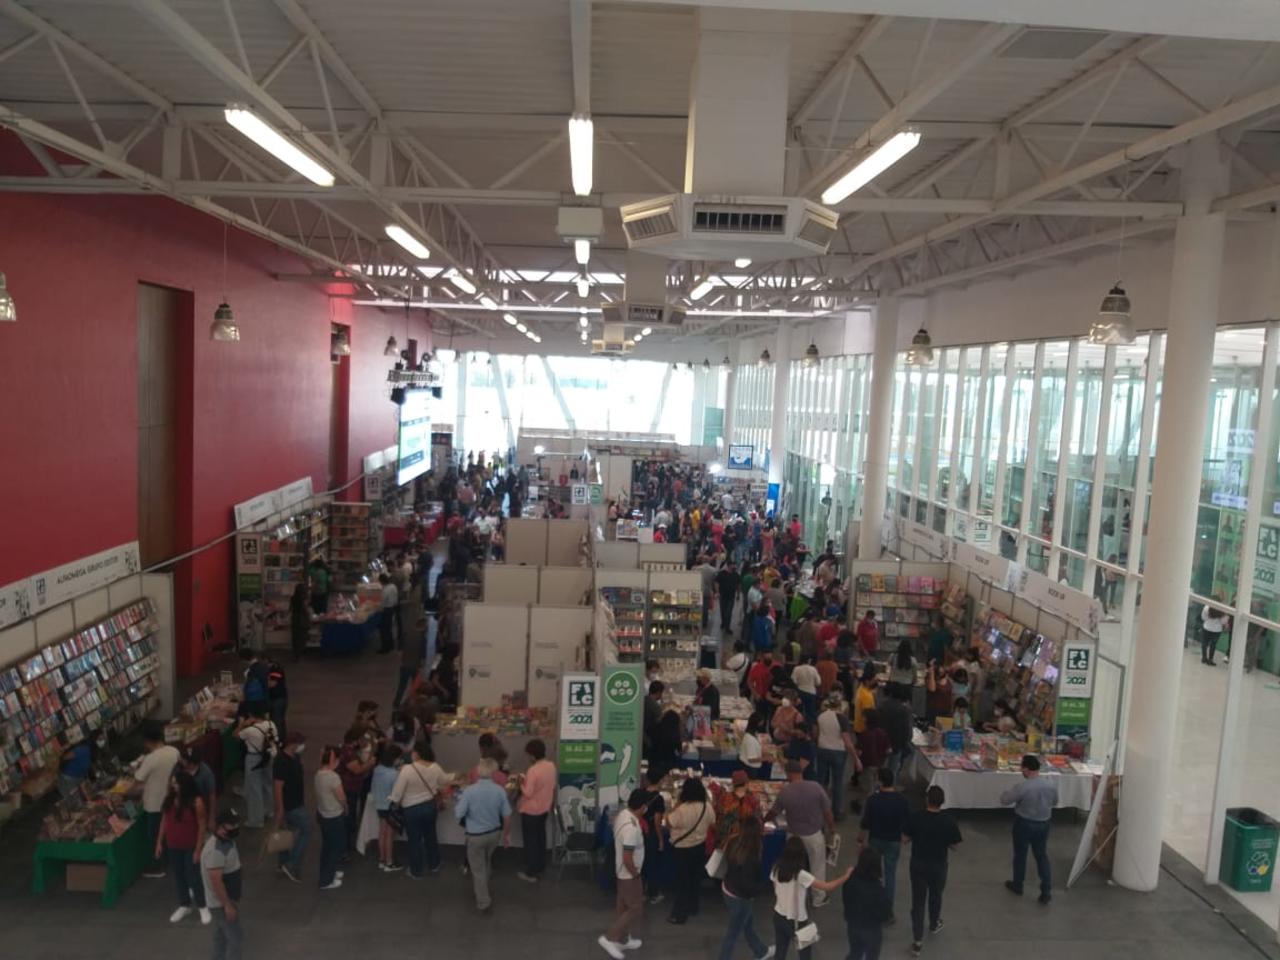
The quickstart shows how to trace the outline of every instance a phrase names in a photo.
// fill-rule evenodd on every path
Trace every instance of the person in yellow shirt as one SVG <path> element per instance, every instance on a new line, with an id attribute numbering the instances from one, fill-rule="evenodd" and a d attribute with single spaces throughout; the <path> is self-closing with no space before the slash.
<path id="1" fill-rule="evenodd" d="M 876 709 L 875 690 L 878 684 L 875 666 L 871 664 L 867 664 L 861 677 L 854 699 L 854 734 L 860 734 L 866 731 L 865 711 Z"/>

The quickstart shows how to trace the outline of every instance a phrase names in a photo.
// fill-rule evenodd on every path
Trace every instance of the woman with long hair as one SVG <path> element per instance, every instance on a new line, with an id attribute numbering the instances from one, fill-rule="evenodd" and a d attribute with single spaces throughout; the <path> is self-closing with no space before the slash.
<path id="1" fill-rule="evenodd" d="M 888 682 L 901 684 L 908 687 L 915 686 L 917 675 L 917 663 L 910 639 L 903 639 L 896 652 L 894 660 L 891 665 Z"/>
<path id="2" fill-rule="evenodd" d="M 675 858 L 675 879 L 672 909 L 668 922 L 682 925 L 689 917 L 698 914 L 700 905 L 700 884 L 705 871 L 706 856 L 704 851 L 708 832 L 715 821 L 715 814 L 706 790 L 700 779 L 689 777 L 683 783 L 676 803 L 665 815 L 665 823 L 669 830 Z"/>
<path id="3" fill-rule="evenodd" d="M 782 853 L 771 874 L 775 895 L 774 921 L 776 960 L 785 960 L 796 930 L 808 923 L 806 891 L 810 889 L 828 893 L 842 886 L 852 874 L 852 868 L 847 868 L 844 873 L 834 879 L 825 881 L 817 879 L 808 869 L 808 856 L 802 841 L 798 836 L 793 835 L 788 837 Z M 812 953 L 811 946 L 797 951 L 801 960 L 808 960 Z"/>
<path id="4" fill-rule="evenodd" d="M 423 739 L 414 744 L 410 762 L 401 766 L 389 798 L 391 803 L 399 804 L 403 811 L 404 827 L 408 842 L 409 876 L 418 879 L 427 871 L 435 873 L 441 869 L 441 859 L 438 846 L 436 828 L 441 794 L 447 786 L 448 776 L 436 761 L 431 745 Z"/>
<path id="5" fill-rule="evenodd" d="M 879 960 L 882 938 L 882 928 L 892 914 L 892 905 L 883 882 L 883 858 L 879 851 L 871 847 L 863 847 L 851 878 L 842 891 L 846 929 L 850 948 L 847 960 Z"/>
<path id="6" fill-rule="evenodd" d="M 170 922 L 175 924 L 190 914 L 193 904 L 198 909 L 202 924 L 211 923 L 211 915 L 206 905 L 199 863 L 200 852 L 203 846 L 207 817 L 204 804 L 193 777 L 183 769 L 176 769 L 171 777 L 162 808 L 162 817 L 154 852 L 155 860 L 160 859 L 162 849 L 167 847 L 179 905 L 171 915 Z"/>
<path id="7" fill-rule="evenodd" d="M 728 925 L 721 943 L 718 960 L 730 960 L 739 937 L 744 937 L 756 960 L 764 960 L 771 952 L 754 929 L 754 898 L 764 892 L 765 885 L 762 879 L 763 825 L 758 816 L 749 816 L 739 822 L 736 831 L 728 840 L 723 850 L 725 872 L 721 887 L 728 914 Z"/>

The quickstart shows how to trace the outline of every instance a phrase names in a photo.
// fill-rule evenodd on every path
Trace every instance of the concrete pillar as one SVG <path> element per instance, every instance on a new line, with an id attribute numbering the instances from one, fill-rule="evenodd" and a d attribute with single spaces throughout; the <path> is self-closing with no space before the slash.
<path id="1" fill-rule="evenodd" d="M 1157 886 L 1163 838 L 1164 809 L 1171 773 L 1189 582 L 1191 571 L 1224 242 L 1225 215 L 1208 213 L 1212 198 L 1226 192 L 1227 169 L 1215 136 L 1209 135 L 1188 143 L 1181 173 L 1185 214 L 1176 225 L 1163 378 L 1166 387 L 1160 399 L 1143 599 L 1130 667 L 1132 682 L 1113 880 L 1123 887 L 1147 892 Z M 1134 504 L 1135 523 L 1141 518 L 1141 504 Z"/>
<path id="2" fill-rule="evenodd" d="M 865 559 L 876 559 L 882 554 L 882 529 L 885 507 L 893 399 L 894 370 L 896 361 L 899 302 L 896 297 L 881 297 L 874 311 L 874 335 L 864 475 L 864 491 L 858 543 L 858 557 Z"/>
<path id="3" fill-rule="evenodd" d="M 465 463 L 466 455 L 464 428 L 466 402 L 467 370 L 468 354 L 459 351 L 455 356 L 454 362 L 457 367 L 456 416 L 454 426 L 454 450 L 461 454 L 462 462 Z"/>
<path id="4" fill-rule="evenodd" d="M 727 354 L 730 358 L 730 364 L 726 376 L 723 424 L 723 445 L 722 456 L 727 458 L 729 445 L 732 441 L 733 434 L 734 408 L 736 400 L 736 368 L 733 354 Z"/>
<path id="5" fill-rule="evenodd" d="M 779 509 L 782 501 L 781 491 L 786 457 L 786 437 L 791 359 L 791 327 L 785 322 L 779 322 L 774 352 L 774 376 L 771 415 L 770 448 L 768 479 L 769 484 L 779 484 L 779 495 L 778 506 L 774 509 Z"/>

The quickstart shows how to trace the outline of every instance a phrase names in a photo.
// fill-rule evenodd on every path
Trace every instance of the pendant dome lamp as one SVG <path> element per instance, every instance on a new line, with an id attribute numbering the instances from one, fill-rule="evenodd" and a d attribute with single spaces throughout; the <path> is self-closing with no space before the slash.
<path id="1" fill-rule="evenodd" d="M 17 318 L 16 311 L 16 306 L 13 298 L 7 288 L 5 275 L 0 271 L 0 322 L 16 322 Z"/>
<path id="2" fill-rule="evenodd" d="M 818 364 L 820 357 L 820 352 L 815 343 L 811 342 L 805 351 L 802 362 L 805 367 L 812 367 Z"/>
<path id="3" fill-rule="evenodd" d="M 732 370 L 733 365 L 729 356 L 726 354 L 721 362 L 721 367 L 725 370 Z"/>
<path id="4" fill-rule="evenodd" d="M 926 329 L 922 326 L 914 336 L 910 346 L 906 353 L 905 361 L 908 365 L 919 366 L 926 366 L 934 362 L 934 354 L 931 339 Z"/>
<path id="5" fill-rule="evenodd" d="M 1098 313 L 1091 323 L 1088 339 L 1090 343 L 1105 345 L 1122 345 L 1134 343 L 1136 336 L 1131 317 L 1131 302 L 1119 278 L 1102 300 Z M 1125 221 L 1122 217 L 1120 227 L 1117 260 L 1117 277 L 1123 277 L 1123 256 Z"/>
<path id="6" fill-rule="evenodd" d="M 766 367 L 772 363 L 772 357 L 766 347 L 762 352 L 757 363 L 761 367 Z"/>
<path id="7" fill-rule="evenodd" d="M 228 225 L 224 220 L 223 251 L 223 297 L 215 312 L 213 322 L 210 329 L 210 339 L 216 342 L 237 342 L 241 339 L 239 329 L 226 296 L 227 252 L 227 239 Z"/>

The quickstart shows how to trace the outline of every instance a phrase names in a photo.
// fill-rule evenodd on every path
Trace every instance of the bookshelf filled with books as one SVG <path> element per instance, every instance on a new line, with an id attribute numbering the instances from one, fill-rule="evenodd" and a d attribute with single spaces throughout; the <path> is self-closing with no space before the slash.
<path id="1" fill-rule="evenodd" d="M 330 563 L 333 573 L 335 591 L 354 592 L 367 574 L 375 549 L 371 525 L 373 509 L 370 503 L 332 502 L 330 506 L 329 532 L 330 540 Z"/>
<path id="2" fill-rule="evenodd" d="M 645 592 L 642 588 L 626 587 L 600 587 L 597 594 L 605 606 L 619 662 L 640 662 L 644 656 L 644 641 L 646 614 Z"/>
<path id="3" fill-rule="evenodd" d="M 874 610 L 880 624 L 881 634 L 887 642 L 904 638 L 921 639 L 928 634 L 930 618 L 939 609 L 941 598 L 941 585 L 934 577 L 885 574 L 859 574 L 855 582 L 854 608 L 862 615 L 866 610 Z"/>
<path id="4" fill-rule="evenodd" d="M 155 605 L 145 597 L 58 642 L 52 643 L 13 666 L 0 670 L 0 792 L 13 792 L 27 780 L 44 774 L 51 782 L 63 750 L 88 739 L 103 727 L 122 732 L 157 707 L 159 657 L 154 636 L 159 628 Z"/>
<path id="5" fill-rule="evenodd" d="M 649 613 L 647 643 L 647 657 L 658 661 L 664 677 L 681 678 L 692 673 L 697 663 L 702 632 L 702 590 L 677 590 L 651 589 L 649 593 Z"/>

